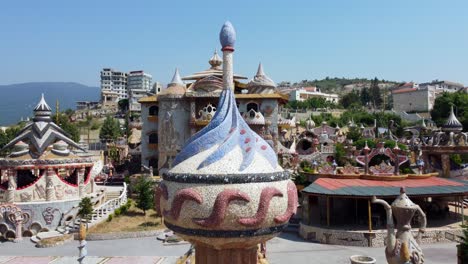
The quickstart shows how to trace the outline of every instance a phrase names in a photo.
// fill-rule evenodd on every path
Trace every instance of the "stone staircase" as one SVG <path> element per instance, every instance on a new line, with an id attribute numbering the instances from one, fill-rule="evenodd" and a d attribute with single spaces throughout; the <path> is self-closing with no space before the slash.
<path id="1" fill-rule="evenodd" d="M 125 183 L 122 189 L 111 191 L 105 191 L 105 200 L 103 204 L 94 209 L 90 220 L 82 220 L 87 222 L 88 227 L 91 227 L 102 222 L 107 218 L 109 214 L 113 213 L 115 209 L 119 208 L 119 207 L 127 202 L 127 187 Z M 72 232 L 77 232 L 79 229 L 81 221 L 80 219 L 76 219 L 63 226 L 58 227 L 55 231 L 65 234 Z"/>

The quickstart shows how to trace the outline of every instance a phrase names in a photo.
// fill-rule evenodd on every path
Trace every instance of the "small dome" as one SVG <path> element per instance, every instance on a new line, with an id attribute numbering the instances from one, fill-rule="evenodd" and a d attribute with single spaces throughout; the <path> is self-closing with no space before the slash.
<path id="1" fill-rule="evenodd" d="M 214 69 L 221 70 L 220 66 L 222 65 L 223 61 L 221 59 L 218 55 L 217 50 L 215 50 L 214 55 L 210 58 L 209 63 L 211 65 L 211 69 Z"/>
<path id="2" fill-rule="evenodd" d="M 61 150 L 62 151 L 67 149 L 68 148 L 68 144 L 62 140 L 60 140 L 53 144 L 53 149 L 57 150 Z"/>
<path id="3" fill-rule="evenodd" d="M 310 131 L 314 128 L 316 124 L 315 123 L 312 119 L 309 118 L 306 122 L 306 130 Z"/>
<path id="4" fill-rule="evenodd" d="M 228 48 L 233 49 L 235 45 L 236 37 L 236 33 L 234 28 L 230 21 L 226 21 L 223 26 L 222 28 L 219 36 L 221 45 L 222 45 L 223 49 Z"/>
<path id="5" fill-rule="evenodd" d="M 23 151 L 29 148 L 29 145 L 22 141 L 18 141 L 14 146 L 13 151 L 16 152 Z"/>

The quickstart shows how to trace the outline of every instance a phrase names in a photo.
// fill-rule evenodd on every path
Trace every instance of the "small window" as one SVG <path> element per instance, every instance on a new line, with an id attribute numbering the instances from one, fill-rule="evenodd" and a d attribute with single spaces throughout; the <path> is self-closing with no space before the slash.
<path id="1" fill-rule="evenodd" d="M 158 135 L 157 133 L 153 133 L 149 135 L 149 143 L 152 144 L 158 144 Z"/>
<path id="2" fill-rule="evenodd" d="M 157 116 L 158 114 L 158 106 L 151 106 L 149 109 L 149 115 L 152 116 Z"/>
<path id="3" fill-rule="evenodd" d="M 258 112 L 258 104 L 256 103 L 248 103 L 247 106 L 247 112 L 248 112 L 252 109 L 256 112 Z"/>

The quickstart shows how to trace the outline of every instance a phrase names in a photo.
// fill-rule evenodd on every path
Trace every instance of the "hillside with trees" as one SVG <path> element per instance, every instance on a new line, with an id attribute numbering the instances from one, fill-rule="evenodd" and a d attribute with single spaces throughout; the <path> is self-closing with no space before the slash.
<path id="1" fill-rule="evenodd" d="M 339 93 L 337 94 L 347 93 L 353 90 L 360 90 L 364 88 L 368 88 L 370 89 L 373 83 L 377 78 L 372 79 L 362 78 L 339 78 L 335 77 L 333 78 L 327 77 L 320 80 L 317 79 L 313 80 L 304 80 L 292 84 L 285 82 L 279 83 L 279 87 L 280 86 L 301 87 L 314 86 L 318 87 L 322 92 L 331 93 Z M 398 84 L 398 82 L 385 80 L 383 79 L 378 81 L 378 87 L 382 89 L 388 89 L 392 88 Z"/>

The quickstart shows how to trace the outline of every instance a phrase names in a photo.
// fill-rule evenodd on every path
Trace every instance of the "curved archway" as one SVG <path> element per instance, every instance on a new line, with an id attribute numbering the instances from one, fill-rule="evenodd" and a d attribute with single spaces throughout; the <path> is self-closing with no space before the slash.
<path id="1" fill-rule="evenodd" d="M 158 106 L 154 105 L 150 107 L 148 111 L 149 111 L 149 116 L 157 116 L 158 114 L 159 109 Z"/>

